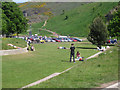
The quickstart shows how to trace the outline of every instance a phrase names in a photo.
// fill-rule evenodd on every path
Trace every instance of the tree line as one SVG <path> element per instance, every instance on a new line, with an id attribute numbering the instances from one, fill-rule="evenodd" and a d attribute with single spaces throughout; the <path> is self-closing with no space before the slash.
<path id="1" fill-rule="evenodd" d="M 89 41 L 93 44 L 99 46 L 97 47 L 101 47 L 102 44 L 103 46 L 108 38 L 108 36 L 113 37 L 117 37 L 117 40 L 120 35 L 120 2 L 118 2 L 118 7 L 116 13 L 115 11 L 112 18 L 108 23 L 108 25 L 104 23 L 104 21 L 102 20 L 104 20 L 102 16 L 99 16 L 95 18 L 89 27 L 90 31 L 87 38 L 88 40 Z"/>
<path id="2" fill-rule="evenodd" d="M 26 32 L 26 31 L 28 28 L 28 24 L 27 23 L 28 21 L 24 16 L 22 12 L 18 6 L 15 2 L 1 2 L 2 6 L 1 8 L 2 10 L 2 27 L 1 31 L 3 36 L 5 35 L 9 35 L 8 36 L 16 33 L 18 36 L 19 33 Z"/>

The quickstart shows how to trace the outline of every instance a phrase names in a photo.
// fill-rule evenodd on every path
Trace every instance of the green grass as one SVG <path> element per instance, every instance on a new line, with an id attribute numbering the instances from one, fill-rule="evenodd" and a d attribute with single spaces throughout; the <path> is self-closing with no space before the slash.
<path id="1" fill-rule="evenodd" d="M 97 17 L 99 13 L 104 19 L 105 17 L 105 15 L 112 9 L 114 9 L 112 8 L 118 5 L 118 3 L 116 2 L 97 2 L 95 3 L 82 4 L 84 5 L 80 4 L 82 3 L 76 4 L 78 5 L 75 7 L 75 3 L 62 3 L 64 4 L 56 3 L 47 3 L 46 8 L 50 8 L 51 11 L 52 9 L 52 7 L 56 7 L 54 12 L 57 13 L 58 11 L 62 11 L 64 7 L 65 9 L 66 7 L 65 14 L 63 15 L 59 15 L 59 14 L 55 16 L 48 19 L 47 24 L 44 28 L 48 29 L 57 33 L 61 35 L 66 35 L 82 37 L 86 37 L 88 35 L 89 31 L 89 26 L 95 17 Z M 39 22 L 41 23 L 36 23 L 32 25 L 32 32 L 39 33 L 38 31 L 40 27 L 41 28 L 44 23 L 45 22 Z M 71 9 L 67 10 L 68 6 L 70 7 L 74 7 L 75 8 L 69 8 Z M 68 17 L 68 19 L 66 20 L 64 20 L 67 15 Z M 59 9 L 57 6 L 57 5 L 61 7 Z M 93 10 L 94 7 L 94 12 Z"/>
<path id="2" fill-rule="evenodd" d="M 49 36 L 54 35 L 52 33 L 42 30 L 41 30 L 38 28 L 32 28 L 32 35 L 38 34 L 38 36 Z M 26 35 L 29 36 L 29 35 L 28 31 L 27 33 L 23 32 L 25 33 L 21 33 L 20 36 Z"/>
<path id="3" fill-rule="evenodd" d="M 41 28 L 44 24 L 44 22 L 40 22 L 42 23 L 35 23 L 31 25 L 31 28 Z"/>
<path id="4" fill-rule="evenodd" d="M 13 55 L 3 56 L 2 59 L 2 87 L 5 88 L 19 88 L 41 79 L 56 72 L 61 72 L 66 69 L 72 66 L 80 63 L 81 62 L 73 63 L 69 63 L 69 55 L 70 51 L 68 50 L 57 49 L 57 47 L 62 46 L 69 48 L 71 43 L 67 42 L 69 43 L 62 42 L 64 43 L 52 43 L 40 44 L 36 44 L 34 45 L 36 50 L 37 51 L 25 53 L 23 54 Z M 96 48 L 96 46 L 92 45 L 89 42 L 88 44 L 80 42 L 81 43 L 75 43 L 76 48 L 75 52 L 80 51 L 81 55 L 82 56 L 86 58 L 94 54 L 99 51 L 92 49 L 81 49 L 78 47 L 83 47 Z"/>
<path id="5" fill-rule="evenodd" d="M 65 72 L 65 73 L 53 78 L 42 83 L 32 87 L 30 88 L 92 88 L 99 87 L 101 84 L 106 83 L 113 81 L 118 80 L 118 47 L 114 47 L 107 51 L 102 54 L 100 54 L 98 58 L 94 58 L 89 60 L 85 62 L 80 63 L 75 67 L 69 71 Z M 112 51 L 112 53 L 109 52 Z"/>
<path id="6" fill-rule="evenodd" d="M 1 44 L 2 46 L 2 48 L 0 49 L 5 50 L 9 49 L 13 49 L 15 48 L 7 45 L 9 44 L 14 44 L 12 45 L 17 46 L 23 48 L 27 46 L 27 44 L 23 39 L 13 38 L 2 38 Z"/>
<path id="7" fill-rule="evenodd" d="M 113 9 L 114 6 L 117 6 L 117 3 L 113 2 L 104 2 L 98 3 L 99 2 L 95 3 L 91 3 L 82 5 L 80 7 L 72 9 L 69 11 L 65 12 L 65 14 L 63 15 L 59 15 L 52 18 L 48 20 L 48 22 L 45 28 L 49 29 L 59 34 L 64 35 L 79 36 L 84 37 L 88 35 L 89 31 L 89 25 L 90 25 L 94 18 L 98 16 L 98 14 L 102 15 L 103 17 L 112 9 Z M 67 15 L 68 17 L 68 19 L 66 20 L 64 20 Z M 93 8 L 95 8 L 94 12 L 93 9 Z"/>
<path id="8" fill-rule="evenodd" d="M 39 35 L 45 36 L 49 37 L 48 36 L 54 35 L 52 33 L 42 30 L 39 32 Z"/>
<path id="9" fill-rule="evenodd" d="M 31 29 L 29 26 L 29 30 L 33 31 L 32 32 L 32 35 L 39 34 L 37 35 L 48 36 L 54 35 L 52 33 L 42 30 L 39 29 L 44 25 L 44 22 L 40 23 L 36 23 L 31 25 Z M 19 36 L 29 35 L 29 32 L 24 32 L 18 35 L 21 35 Z"/>

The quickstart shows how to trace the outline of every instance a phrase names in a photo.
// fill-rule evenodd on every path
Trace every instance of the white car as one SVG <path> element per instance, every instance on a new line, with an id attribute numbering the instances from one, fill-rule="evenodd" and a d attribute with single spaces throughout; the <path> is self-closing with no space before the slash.
<path id="1" fill-rule="evenodd" d="M 51 38 L 47 38 L 47 42 L 57 42 Z"/>
<path id="2" fill-rule="evenodd" d="M 67 42 L 72 42 L 72 40 L 68 38 L 65 38 L 69 41 Z"/>
<path id="3" fill-rule="evenodd" d="M 72 38 L 80 42 L 82 42 L 82 39 L 76 38 Z"/>
<path id="4" fill-rule="evenodd" d="M 68 42 L 67 38 L 63 38 L 64 42 Z"/>

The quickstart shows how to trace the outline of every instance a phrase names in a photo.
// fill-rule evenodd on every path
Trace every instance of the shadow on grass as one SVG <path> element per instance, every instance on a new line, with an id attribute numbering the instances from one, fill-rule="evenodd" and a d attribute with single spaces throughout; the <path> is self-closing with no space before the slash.
<path id="1" fill-rule="evenodd" d="M 98 48 L 88 47 L 77 47 L 75 48 L 84 49 L 96 49 Z"/>
<path id="2" fill-rule="evenodd" d="M 105 46 L 115 46 L 115 44 L 104 44 L 106 45 L 102 45 Z"/>
<path id="3" fill-rule="evenodd" d="M 69 61 L 63 60 L 61 60 L 61 62 L 71 62 L 68 60 Z"/>

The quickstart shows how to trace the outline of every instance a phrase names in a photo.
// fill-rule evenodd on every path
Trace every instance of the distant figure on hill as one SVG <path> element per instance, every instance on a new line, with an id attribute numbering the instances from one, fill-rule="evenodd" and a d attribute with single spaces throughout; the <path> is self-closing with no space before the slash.
<path id="1" fill-rule="evenodd" d="M 74 51 L 75 49 L 74 44 L 71 44 L 70 51 L 71 49 L 70 56 L 70 63 L 72 58 L 73 56 L 73 62 L 75 63 Z"/>
<path id="2" fill-rule="evenodd" d="M 68 16 L 67 16 L 63 19 L 66 20 L 68 19 Z"/>

